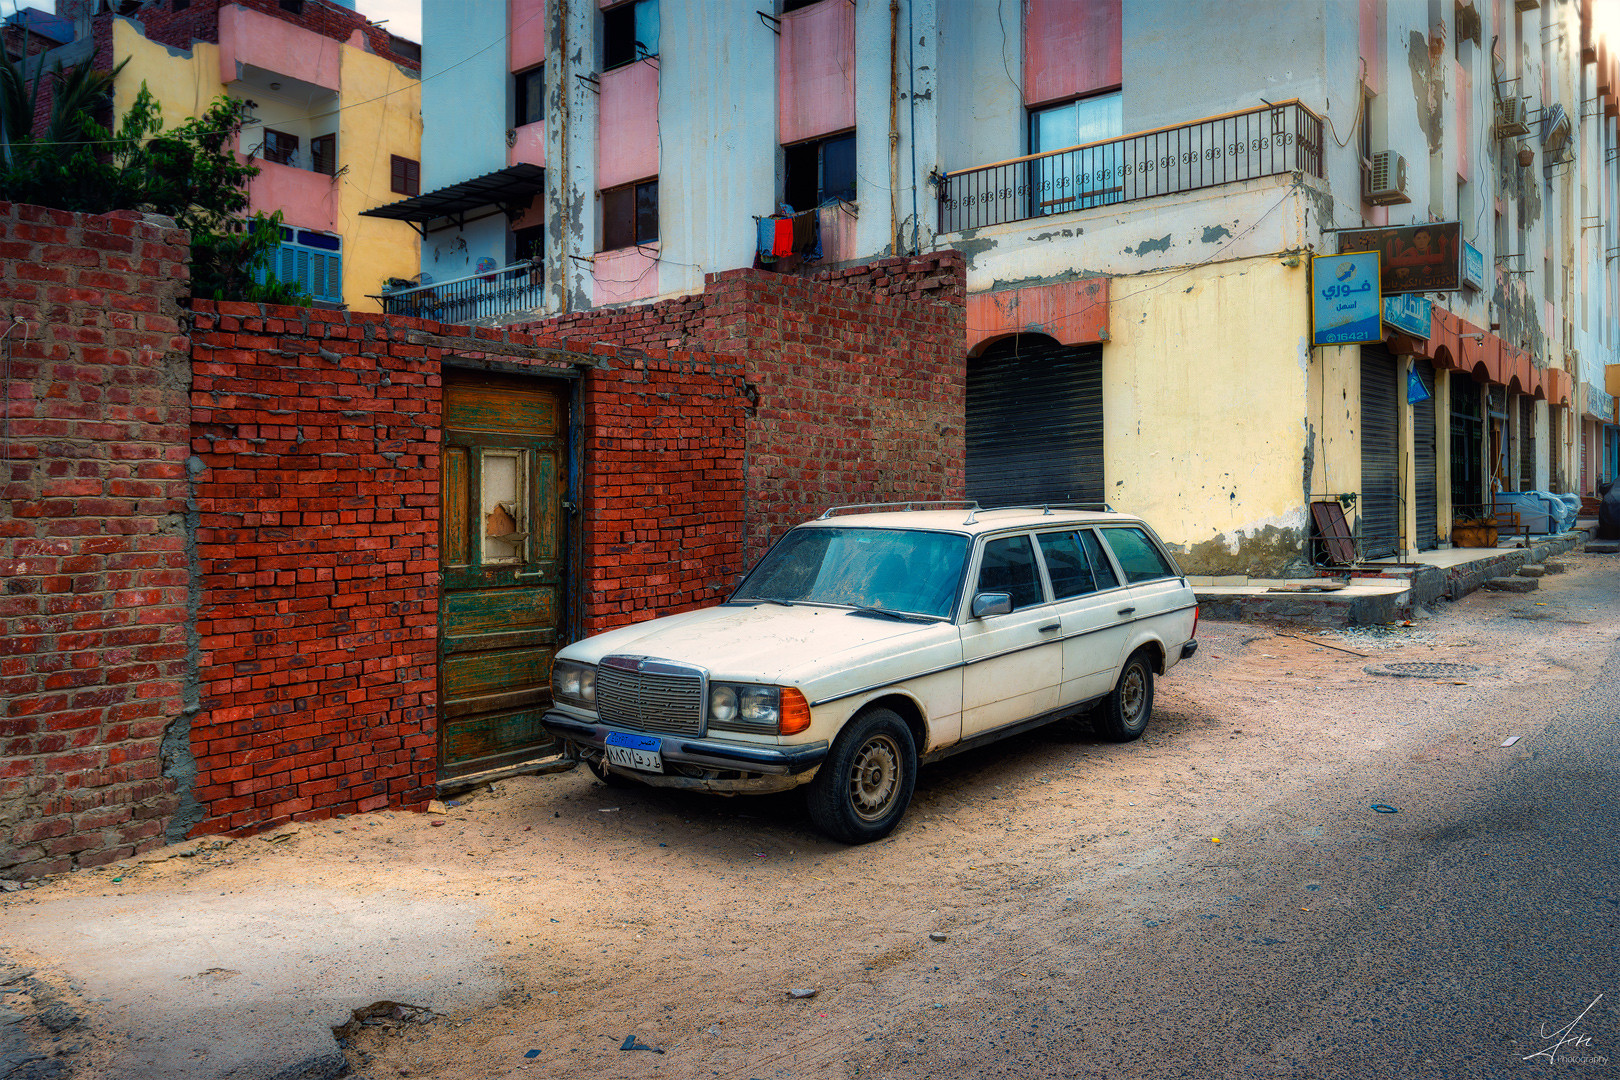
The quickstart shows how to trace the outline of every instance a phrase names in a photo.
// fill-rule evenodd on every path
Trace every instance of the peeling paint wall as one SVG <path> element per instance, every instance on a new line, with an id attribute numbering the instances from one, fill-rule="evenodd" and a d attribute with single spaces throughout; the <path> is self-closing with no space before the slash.
<path id="1" fill-rule="evenodd" d="M 1306 520 L 1300 480 L 1305 443 L 1307 367 L 1299 347 L 1299 335 L 1309 330 L 1304 266 L 1290 268 L 1273 255 L 1113 281 L 1111 339 L 1103 349 L 1105 480 L 1110 504 L 1145 517 L 1175 550 L 1187 573 L 1276 576 L 1303 565 Z"/>

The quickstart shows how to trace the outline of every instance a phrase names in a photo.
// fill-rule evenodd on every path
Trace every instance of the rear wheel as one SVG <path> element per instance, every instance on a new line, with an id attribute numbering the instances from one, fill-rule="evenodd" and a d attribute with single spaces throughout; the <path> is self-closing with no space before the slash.
<path id="1" fill-rule="evenodd" d="M 912 734 L 898 714 L 886 708 L 873 708 L 854 718 L 838 736 L 806 794 L 810 818 L 822 832 L 845 843 L 856 844 L 881 839 L 895 828 L 910 802 L 914 790 L 917 767 L 917 755 Z"/>
<path id="2" fill-rule="evenodd" d="M 1114 689 L 1102 702 L 1093 717 L 1093 724 L 1098 734 L 1109 741 L 1122 742 L 1133 741 L 1142 735 L 1151 716 L 1153 697 L 1153 670 L 1149 651 L 1141 648 L 1127 659 Z"/>

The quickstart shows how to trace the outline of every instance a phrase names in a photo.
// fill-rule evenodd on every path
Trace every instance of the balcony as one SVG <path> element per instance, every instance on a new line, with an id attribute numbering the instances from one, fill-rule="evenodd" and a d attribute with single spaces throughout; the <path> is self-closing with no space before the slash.
<path id="1" fill-rule="evenodd" d="M 1295 100 L 947 174 L 939 184 L 938 232 L 950 233 L 1178 193 L 1291 172 L 1323 177 L 1322 120 Z"/>
<path id="2" fill-rule="evenodd" d="M 387 291 L 373 298 L 379 300 L 385 313 L 457 324 L 468 324 L 539 308 L 543 302 L 544 286 L 542 266 L 538 260 L 525 260 L 508 266 L 464 277 Z"/>

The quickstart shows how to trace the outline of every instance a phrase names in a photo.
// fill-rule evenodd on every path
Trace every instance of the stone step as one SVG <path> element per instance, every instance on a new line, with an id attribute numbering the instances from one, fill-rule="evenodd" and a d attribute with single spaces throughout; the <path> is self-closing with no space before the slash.
<path id="1" fill-rule="evenodd" d="M 1548 572 L 1544 565 L 1536 564 L 1526 564 L 1517 571 L 1517 575 L 1528 578 L 1541 578 Z"/>
<path id="2" fill-rule="evenodd" d="M 1537 590 L 1540 582 L 1535 577 L 1512 576 L 1500 577 L 1488 580 L 1483 583 L 1483 588 L 1490 591 L 1516 593 L 1526 593 Z"/>
<path id="3" fill-rule="evenodd" d="M 1606 554 L 1613 554 L 1620 553 L 1620 541 L 1614 540 L 1588 540 L 1584 546 L 1585 552 L 1595 554 L 1599 553 Z"/>
<path id="4" fill-rule="evenodd" d="M 1542 565 L 1547 574 L 1557 574 L 1564 573 L 1567 568 L 1565 563 L 1559 560 L 1553 559 L 1545 559 Z"/>

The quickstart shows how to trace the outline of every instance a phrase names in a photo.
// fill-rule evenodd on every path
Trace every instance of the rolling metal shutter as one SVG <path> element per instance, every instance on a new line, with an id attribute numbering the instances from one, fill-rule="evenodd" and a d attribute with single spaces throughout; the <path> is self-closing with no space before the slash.
<path id="1" fill-rule="evenodd" d="M 1435 403 L 1436 377 L 1432 362 L 1425 358 L 1417 358 L 1414 365 L 1431 397 L 1413 405 L 1415 485 L 1416 489 L 1416 547 L 1420 550 L 1429 550 L 1438 547 L 1438 492 L 1436 414 Z"/>
<path id="2" fill-rule="evenodd" d="M 986 506 L 1020 505 L 1053 502 L 1102 502 L 1105 497 L 1103 475 L 1102 359 L 1100 346 L 1063 346 L 1044 337 L 1023 336 L 994 344 L 982 357 L 968 362 L 966 393 L 966 494 Z"/>
<path id="3" fill-rule="evenodd" d="M 1371 345 L 1363 345 L 1361 351 L 1361 533 L 1364 558 L 1377 558 L 1396 554 L 1399 548 L 1399 498 L 1396 360 L 1387 350 Z"/>

